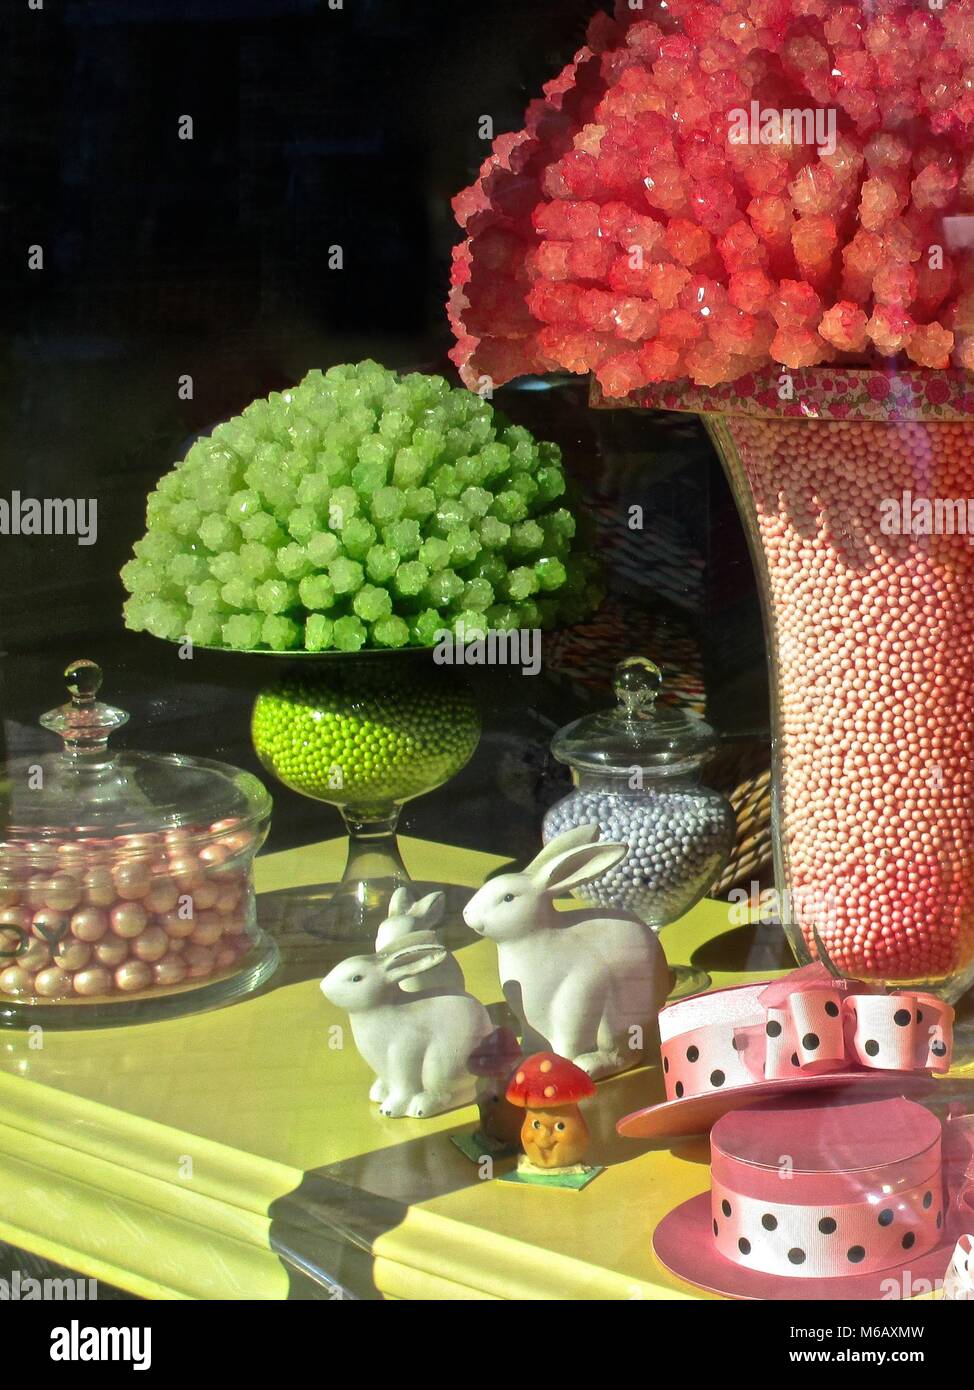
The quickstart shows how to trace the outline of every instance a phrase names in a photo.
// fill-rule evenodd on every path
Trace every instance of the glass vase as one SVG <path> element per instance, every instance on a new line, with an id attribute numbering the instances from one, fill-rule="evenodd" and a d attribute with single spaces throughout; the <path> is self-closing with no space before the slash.
<path id="1" fill-rule="evenodd" d="M 636 404 L 699 411 L 719 453 L 745 526 L 761 593 L 771 674 L 775 865 L 781 919 L 799 962 L 823 958 L 838 973 L 891 986 L 919 986 L 955 1001 L 974 980 L 974 763 L 970 740 L 974 710 L 974 394 L 964 373 L 918 371 L 902 373 L 820 368 L 749 377 L 724 388 L 642 392 Z"/>

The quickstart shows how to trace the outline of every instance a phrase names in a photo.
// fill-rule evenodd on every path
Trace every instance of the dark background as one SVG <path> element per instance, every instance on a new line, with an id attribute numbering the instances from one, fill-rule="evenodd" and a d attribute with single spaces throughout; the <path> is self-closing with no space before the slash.
<path id="1" fill-rule="evenodd" d="M 8 0 L 0 55 L 0 310 L 5 318 L 0 360 L 0 495 L 98 497 L 98 544 L 80 548 L 71 537 L 0 538 L 0 673 L 8 750 L 49 742 L 34 726 L 39 713 L 64 699 L 60 671 L 72 657 L 91 656 L 106 668 L 103 697 L 130 709 L 129 745 L 217 756 L 253 768 L 246 713 L 267 664 L 203 653 L 183 663 L 167 645 L 123 630 L 118 572 L 142 529 L 145 494 L 198 433 L 314 367 L 371 355 L 394 367 L 450 371 L 444 303 L 455 226 L 448 200 L 472 179 L 489 148 L 477 135 L 482 115 L 490 115 L 497 133 L 519 126 L 525 105 L 580 45 L 594 4 L 576 0 L 347 0 L 335 11 L 323 0 L 47 0 L 42 11 Z M 502 671 L 476 672 L 486 725 L 479 753 L 456 783 L 405 808 L 403 829 L 516 856 L 535 852 L 540 813 L 567 783 L 546 755 L 551 732 L 590 704 L 606 704 L 611 660 L 641 649 L 667 666 L 677 687 L 688 665 L 706 680 L 709 714 L 732 750 L 764 739 L 767 696 L 759 611 L 741 528 L 707 437 L 693 417 L 590 413 L 583 383 L 528 383 L 499 392 L 498 403 L 519 423 L 561 442 L 588 509 L 596 516 L 610 590 L 609 649 L 560 654 L 536 681 Z M 272 849 L 338 832 L 338 814 L 277 788 Z M 634 537 L 625 520 L 633 503 L 646 507 L 646 531 Z M 343 246 L 344 270 L 328 270 L 328 246 Z M 44 270 L 27 269 L 31 245 L 43 246 Z M 192 375 L 194 399 L 178 400 L 178 378 Z M 184 115 L 193 117 L 194 139 L 176 136 Z"/>

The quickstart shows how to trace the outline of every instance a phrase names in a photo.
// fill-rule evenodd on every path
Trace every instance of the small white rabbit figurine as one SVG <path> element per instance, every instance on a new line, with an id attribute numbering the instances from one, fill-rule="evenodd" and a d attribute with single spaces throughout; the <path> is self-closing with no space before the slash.
<path id="1" fill-rule="evenodd" d="M 414 903 L 409 888 L 402 886 L 393 891 L 389 904 L 389 914 L 379 927 L 375 940 L 375 952 L 379 953 L 409 938 L 411 944 L 439 945 L 434 931 L 442 918 L 445 906 L 445 895 L 442 891 L 434 892 Z M 446 993 L 464 993 L 465 981 L 462 968 L 448 951 L 442 964 L 428 969 L 418 976 L 410 976 L 402 980 L 399 989 L 408 994 L 435 992 Z"/>
<path id="2" fill-rule="evenodd" d="M 440 946 L 412 942 L 375 955 L 350 957 L 334 967 L 319 986 L 328 1001 L 348 1011 L 355 1043 L 361 1055 L 377 1075 L 369 1094 L 386 1117 L 427 1117 L 474 1101 L 478 1083 L 467 1067 L 468 1060 L 480 1042 L 494 1030 L 486 1008 L 465 992 L 412 996 L 402 993 L 399 982 L 442 965 L 448 953 Z"/>
<path id="3" fill-rule="evenodd" d="M 554 838 L 522 872 L 501 874 L 479 889 L 464 909 L 464 920 L 474 931 L 497 942 L 499 975 L 506 999 L 525 1027 L 525 1051 L 548 1050 L 571 1060 L 593 1078 L 609 1076 L 638 1064 L 654 1036 L 656 1018 L 670 987 L 669 970 L 656 934 L 634 914 L 597 908 L 557 911 L 553 898 L 613 868 L 629 852 L 626 845 L 597 842 L 599 827 L 593 824 L 574 828 Z"/>

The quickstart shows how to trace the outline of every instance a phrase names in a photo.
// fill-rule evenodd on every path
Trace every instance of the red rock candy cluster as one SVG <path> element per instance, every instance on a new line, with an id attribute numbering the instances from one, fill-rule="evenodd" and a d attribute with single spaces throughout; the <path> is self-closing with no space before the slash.
<path id="1" fill-rule="evenodd" d="M 641 11 L 620 0 L 616 19 L 601 14 L 591 23 L 587 45 L 529 109 L 524 131 L 499 137 L 475 184 L 454 201 L 467 240 L 455 250 L 450 313 L 457 341 L 453 356 L 468 386 L 561 369 L 596 373 L 606 396 L 622 396 L 647 383 L 687 378 L 708 387 L 776 362 L 793 369 L 825 362 L 908 362 L 925 367 L 974 367 L 974 279 L 962 247 L 966 214 L 974 214 L 974 0 L 947 0 L 940 10 L 916 0 L 873 0 L 859 5 L 814 0 L 649 0 Z M 750 112 L 818 111 L 822 143 L 736 143 L 740 110 Z M 834 150 L 828 138 L 828 113 L 835 113 Z"/>
<path id="2" fill-rule="evenodd" d="M 907 489 L 929 497 L 974 498 L 974 434 L 970 423 L 835 422 L 736 417 L 725 420 L 752 492 L 766 560 L 776 632 L 783 841 L 786 847 L 793 909 L 813 953 L 815 927 L 834 966 L 856 976 L 888 980 L 943 979 L 968 969 L 974 957 L 974 767 L 964 733 L 974 718 L 974 673 L 966 636 L 974 629 L 974 549 L 967 534 L 887 535 L 880 528 L 877 498 L 900 498 Z M 836 469 L 836 460 L 855 460 L 855 470 Z"/>

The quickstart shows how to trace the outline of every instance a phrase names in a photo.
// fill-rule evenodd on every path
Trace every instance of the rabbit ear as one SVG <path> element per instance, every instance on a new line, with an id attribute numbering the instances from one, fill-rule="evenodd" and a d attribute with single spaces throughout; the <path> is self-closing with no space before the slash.
<path id="1" fill-rule="evenodd" d="M 530 875 L 537 886 L 548 893 L 558 893 L 576 886 L 609 871 L 624 859 L 628 853 L 628 845 L 601 842 L 593 845 L 582 845 L 569 849 L 543 865 L 540 872 Z"/>
<path id="2" fill-rule="evenodd" d="M 433 927 L 442 919 L 445 908 L 445 892 L 437 891 L 426 896 L 411 906 L 408 910 L 409 915 L 421 921 L 425 927 Z"/>
<path id="3" fill-rule="evenodd" d="M 592 844 L 598 840 L 600 831 L 597 823 L 588 823 L 562 832 L 549 842 L 522 871 L 533 879 L 539 870 L 566 851 L 580 846 Z"/>
<path id="4" fill-rule="evenodd" d="M 394 890 L 390 898 L 388 909 L 388 916 L 395 916 L 404 915 L 410 911 L 412 904 L 412 898 L 408 887 L 400 886 Z"/>
<path id="5" fill-rule="evenodd" d="M 447 958 L 447 952 L 443 947 L 436 945 L 419 945 L 413 944 L 390 950 L 379 957 L 381 969 L 388 980 L 394 982 L 421 973 L 438 965 Z"/>

